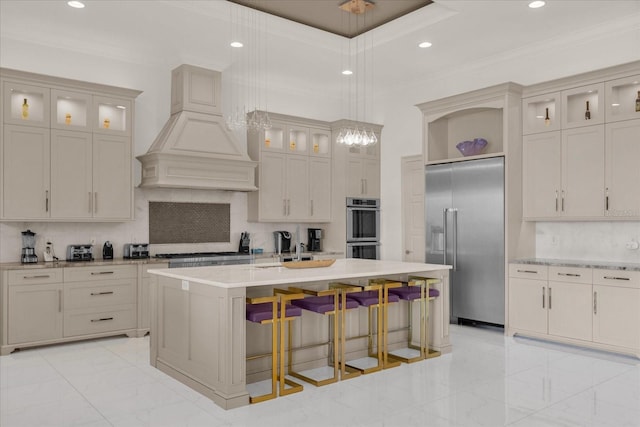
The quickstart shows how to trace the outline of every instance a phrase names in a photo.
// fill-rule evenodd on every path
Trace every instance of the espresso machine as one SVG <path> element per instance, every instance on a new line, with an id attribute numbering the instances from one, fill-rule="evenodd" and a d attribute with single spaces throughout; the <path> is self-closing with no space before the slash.
<path id="1" fill-rule="evenodd" d="M 322 229 L 316 228 L 308 228 L 308 241 L 307 250 L 311 252 L 317 252 L 322 251 L 321 238 L 322 240 Z"/>
<path id="2" fill-rule="evenodd" d="M 22 248 L 21 263 L 25 264 L 38 262 L 38 258 L 35 252 L 35 233 L 28 229 L 28 230 L 22 232 Z"/>

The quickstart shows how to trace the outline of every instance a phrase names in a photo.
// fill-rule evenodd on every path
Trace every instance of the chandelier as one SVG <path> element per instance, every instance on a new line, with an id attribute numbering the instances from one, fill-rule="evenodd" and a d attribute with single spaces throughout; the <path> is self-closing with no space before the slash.
<path id="1" fill-rule="evenodd" d="M 266 68 L 268 42 L 267 37 L 267 15 L 246 7 L 230 4 L 230 18 L 232 39 L 230 44 L 231 50 L 231 64 L 229 72 L 233 81 L 231 92 L 232 105 L 230 114 L 225 118 L 227 128 L 231 130 L 246 130 L 252 132 L 257 132 L 270 129 L 272 125 L 267 110 L 267 85 L 268 81 Z"/>
<path id="2" fill-rule="evenodd" d="M 367 116 L 367 102 L 372 104 L 373 98 L 373 54 L 373 41 L 369 31 L 347 40 L 343 43 L 343 62 L 342 73 L 345 77 L 342 86 L 342 99 L 346 106 L 349 125 L 343 126 L 336 137 L 336 143 L 348 146 L 368 146 L 376 144 L 378 140 L 373 130 L 366 127 L 365 123 Z M 354 24 L 357 28 L 366 26 L 366 13 L 373 9 L 375 5 L 372 0 L 348 0 L 341 3 L 339 7 L 342 11 L 342 24 L 350 27 Z"/>

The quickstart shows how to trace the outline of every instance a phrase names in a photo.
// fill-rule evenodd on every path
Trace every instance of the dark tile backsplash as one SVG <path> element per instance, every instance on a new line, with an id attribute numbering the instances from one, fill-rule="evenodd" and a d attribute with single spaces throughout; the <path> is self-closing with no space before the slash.
<path id="1" fill-rule="evenodd" d="M 153 202 L 149 201 L 149 244 L 195 243 L 230 242 L 230 204 L 206 203 Z"/>

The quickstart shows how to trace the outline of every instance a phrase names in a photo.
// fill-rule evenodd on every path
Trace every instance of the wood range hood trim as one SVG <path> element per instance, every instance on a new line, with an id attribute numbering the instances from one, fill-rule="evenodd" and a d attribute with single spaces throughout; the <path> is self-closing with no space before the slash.
<path id="1" fill-rule="evenodd" d="M 151 146 L 147 153 L 136 157 L 142 163 L 142 176 L 140 188 L 176 188 L 239 191 L 256 191 L 255 180 L 255 170 L 258 163 L 251 160 L 246 152 L 241 150 L 239 142 L 227 128 L 220 109 L 221 72 L 183 64 L 172 71 L 171 116 Z"/>

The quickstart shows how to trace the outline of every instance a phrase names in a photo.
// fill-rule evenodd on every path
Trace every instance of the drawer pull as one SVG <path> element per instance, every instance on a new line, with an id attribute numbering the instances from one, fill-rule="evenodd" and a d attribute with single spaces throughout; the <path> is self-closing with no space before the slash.
<path id="1" fill-rule="evenodd" d="M 542 307 L 544 310 L 545 306 L 545 288 L 543 285 L 542 290 Z"/>
<path id="2" fill-rule="evenodd" d="M 538 271 L 532 270 L 522 270 L 518 269 L 517 272 L 521 273 L 525 273 L 536 274 L 538 273 Z"/>
<path id="3" fill-rule="evenodd" d="M 629 278 L 623 277 L 605 276 L 604 275 L 604 279 L 613 280 L 621 280 L 628 281 L 631 279 Z"/>
<path id="4" fill-rule="evenodd" d="M 109 318 L 92 319 L 91 322 L 96 322 L 109 321 L 115 319 L 112 317 L 107 317 Z"/>
<path id="5" fill-rule="evenodd" d="M 580 274 L 568 273 L 556 273 L 560 276 L 577 277 L 581 277 L 581 275 Z"/>
<path id="6" fill-rule="evenodd" d="M 114 292 L 112 291 L 107 291 L 103 292 L 93 292 L 89 295 L 93 296 L 106 295 L 114 294 Z"/>
<path id="7" fill-rule="evenodd" d="M 23 276 L 24 279 L 37 279 L 50 278 L 50 275 L 35 275 L 31 276 Z"/>
<path id="8" fill-rule="evenodd" d="M 597 292 L 594 291 L 593 307 L 593 311 L 594 315 L 597 315 Z"/>
<path id="9" fill-rule="evenodd" d="M 91 272 L 91 275 L 101 275 L 114 274 L 114 271 L 105 271 L 101 272 Z"/>

